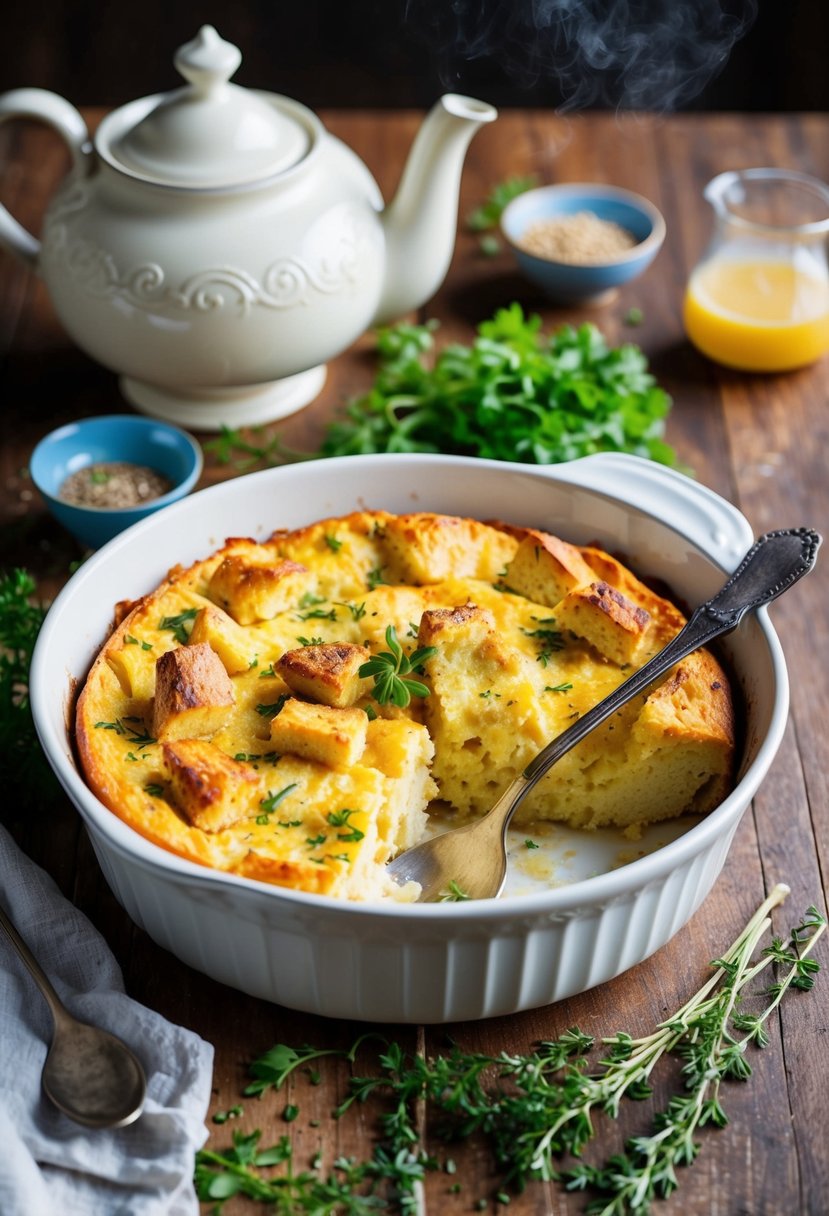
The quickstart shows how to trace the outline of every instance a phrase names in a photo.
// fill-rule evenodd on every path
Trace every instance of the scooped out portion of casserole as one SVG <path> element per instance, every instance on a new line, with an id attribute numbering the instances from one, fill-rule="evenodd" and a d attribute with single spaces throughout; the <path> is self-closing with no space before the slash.
<path id="1" fill-rule="evenodd" d="M 685 619 L 674 605 L 645 586 L 619 560 L 594 547 L 576 547 L 543 531 L 426 513 L 401 516 L 367 510 L 272 536 L 264 543 L 236 538 L 188 569 L 174 568 L 160 587 L 136 603 L 121 605 L 121 619 L 92 667 L 77 705 L 77 742 L 85 778 L 102 803 L 151 841 L 204 865 L 299 890 L 354 899 L 413 899 L 417 889 L 399 889 L 385 874 L 385 862 L 422 838 L 435 799 L 461 816 L 482 814 L 538 751 L 677 633 Z M 712 654 L 703 650 L 681 662 L 651 694 L 637 699 L 571 751 L 535 788 L 520 808 L 518 822 L 553 820 L 586 830 L 612 825 L 635 833 L 648 823 L 715 808 L 731 787 L 735 750 L 734 712 L 728 677 Z"/>

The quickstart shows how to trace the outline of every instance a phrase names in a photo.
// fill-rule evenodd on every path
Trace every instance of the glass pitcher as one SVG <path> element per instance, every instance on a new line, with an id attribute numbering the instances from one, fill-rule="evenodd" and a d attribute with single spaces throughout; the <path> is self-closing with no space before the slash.
<path id="1" fill-rule="evenodd" d="M 827 236 L 829 232 L 829 188 L 820 181 L 793 171 L 761 168 L 721 173 L 708 184 L 703 194 L 715 213 L 715 230 L 711 244 L 690 276 L 684 304 L 684 321 L 687 334 L 700 351 L 721 364 L 742 370 L 772 372 L 789 370 L 812 363 L 829 350 L 829 267 L 827 263 Z"/>

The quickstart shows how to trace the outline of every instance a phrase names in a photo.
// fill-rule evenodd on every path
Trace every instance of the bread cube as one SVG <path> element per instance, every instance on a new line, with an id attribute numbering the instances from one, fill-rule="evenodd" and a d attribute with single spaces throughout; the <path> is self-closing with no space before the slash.
<path id="1" fill-rule="evenodd" d="M 289 560 L 283 560 L 270 564 L 252 563 L 237 555 L 231 555 L 224 558 L 214 572 L 208 584 L 208 596 L 218 605 L 227 611 L 239 625 L 246 625 L 272 618 L 297 603 L 303 594 L 314 588 L 314 577 L 303 565 Z"/>
<path id="2" fill-rule="evenodd" d="M 363 709 L 334 707 L 309 703 L 292 698 L 286 702 L 278 715 L 272 720 L 270 734 L 271 741 L 276 751 L 295 755 L 335 768 L 346 768 L 359 760 L 365 747 L 368 719 Z"/>
<path id="3" fill-rule="evenodd" d="M 593 572 L 591 581 L 606 582 L 634 603 L 647 610 L 651 618 L 651 643 L 658 637 L 658 644 L 662 645 L 685 624 L 685 618 L 676 606 L 666 596 L 670 590 L 664 587 L 658 592 L 644 583 L 616 558 L 600 550 L 586 546 L 580 552 Z"/>
<path id="4" fill-rule="evenodd" d="M 577 548 L 558 538 L 541 531 L 526 529 L 515 555 L 507 566 L 504 581 L 509 588 L 539 604 L 554 607 L 572 590 L 594 580 L 595 576 Z"/>
<path id="5" fill-rule="evenodd" d="M 388 558 L 389 582 L 432 584 L 450 577 L 470 577 L 493 581 L 512 556 L 516 546 L 512 537 L 476 520 L 431 514 L 411 514 L 394 517 L 386 521 L 383 530 L 383 544 Z"/>
<path id="6" fill-rule="evenodd" d="M 196 616 L 189 636 L 188 645 L 207 643 L 219 657 L 228 675 L 238 674 L 249 669 L 255 657 L 248 632 L 237 624 L 232 617 L 220 609 L 212 606 L 204 606 Z"/>
<path id="7" fill-rule="evenodd" d="M 605 582 L 594 582 L 570 592 L 556 607 L 555 618 L 559 630 L 569 630 L 590 643 L 600 654 L 621 666 L 635 662 L 643 644 L 650 621 L 649 613 Z"/>
<path id="8" fill-rule="evenodd" d="M 229 720 L 235 703 L 234 689 L 220 658 L 207 643 L 179 647 L 160 656 L 156 663 L 155 698 L 153 708 L 153 734 L 158 740 L 190 739 L 212 735 Z"/>
<path id="9" fill-rule="evenodd" d="M 323 644 L 307 646 L 285 652 L 275 665 L 275 669 L 291 690 L 301 696 L 328 706 L 343 708 L 351 706 L 373 685 L 370 679 L 360 678 L 358 674 L 360 666 L 372 657 L 367 647 L 345 642 Z"/>
<path id="10" fill-rule="evenodd" d="M 209 741 L 197 739 L 181 739 L 163 744 L 163 759 L 171 780 L 171 793 L 177 807 L 193 825 L 206 832 L 217 832 L 257 812 L 258 806 L 259 778 L 250 767 L 231 758 Z"/>
<path id="11" fill-rule="evenodd" d="M 148 702 L 152 699 L 155 687 L 155 665 L 150 644 L 127 632 L 121 645 L 116 649 L 110 649 L 107 654 L 107 663 L 116 676 L 122 689 L 126 696 Z"/>
<path id="12" fill-rule="evenodd" d="M 466 604 L 452 608 L 428 610 L 422 613 L 418 633 L 418 648 L 435 645 L 439 647 L 461 641 L 466 648 L 481 643 L 486 637 L 494 632 L 495 624 L 492 613 L 487 609 L 471 604 Z"/>

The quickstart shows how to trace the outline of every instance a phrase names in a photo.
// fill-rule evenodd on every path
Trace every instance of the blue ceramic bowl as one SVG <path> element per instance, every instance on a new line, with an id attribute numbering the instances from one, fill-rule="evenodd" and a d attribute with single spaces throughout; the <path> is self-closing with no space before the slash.
<path id="1" fill-rule="evenodd" d="M 621 188 L 599 184 L 562 184 L 537 188 L 520 195 L 505 208 L 501 220 L 502 231 L 523 273 L 557 303 L 574 303 L 595 300 L 641 274 L 652 261 L 664 240 L 665 222 L 660 212 L 645 198 Z M 548 259 L 526 252 L 517 243 L 531 224 L 555 217 L 574 214 L 583 211 L 592 212 L 601 219 L 615 222 L 630 232 L 638 242 L 635 246 L 612 259 L 598 264 L 576 265 Z"/>
<path id="2" fill-rule="evenodd" d="M 86 547 L 98 548 L 127 527 L 186 495 L 193 487 L 200 476 L 203 460 L 200 444 L 183 430 L 163 422 L 132 415 L 111 415 L 84 419 L 60 427 L 41 440 L 33 451 L 29 466 L 32 479 L 55 518 Z M 66 478 L 81 468 L 95 463 L 123 461 L 152 468 L 171 482 L 173 487 L 168 493 L 134 507 L 110 508 L 80 506 L 60 500 L 59 491 Z"/>

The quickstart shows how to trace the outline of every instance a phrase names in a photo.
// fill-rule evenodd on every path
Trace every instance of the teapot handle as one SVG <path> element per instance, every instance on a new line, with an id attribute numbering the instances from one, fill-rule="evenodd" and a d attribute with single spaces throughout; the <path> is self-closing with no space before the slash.
<path id="1" fill-rule="evenodd" d="M 68 146 L 74 171 L 85 171 L 91 160 L 91 146 L 87 126 L 80 113 L 72 105 L 56 94 L 46 90 L 31 88 L 22 88 L 0 95 L 0 123 L 16 118 L 28 118 L 46 122 L 62 135 Z M 0 244 L 36 270 L 41 243 L 10 214 L 6 208 L 0 205 Z"/>

